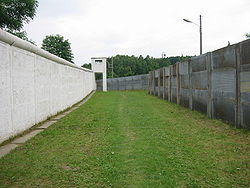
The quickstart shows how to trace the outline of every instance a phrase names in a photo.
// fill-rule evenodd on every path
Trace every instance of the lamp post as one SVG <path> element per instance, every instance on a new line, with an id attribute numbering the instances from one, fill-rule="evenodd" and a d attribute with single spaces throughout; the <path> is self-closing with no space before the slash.
<path id="1" fill-rule="evenodd" d="M 189 20 L 185 19 L 183 19 L 185 22 L 192 23 L 199 27 L 200 37 L 200 56 L 202 53 L 202 24 L 201 15 L 199 16 L 200 22 L 200 24 L 199 25 Z"/>

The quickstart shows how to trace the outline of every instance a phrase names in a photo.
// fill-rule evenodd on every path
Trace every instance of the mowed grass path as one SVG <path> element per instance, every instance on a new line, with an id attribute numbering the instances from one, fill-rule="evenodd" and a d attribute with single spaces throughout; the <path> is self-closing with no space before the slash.
<path id="1" fill-rule="evenodd" d="M 250 132 L 245 130 L 237 130 L 217 120 L 210 120 L 204 115 L 181 107 L 149 95 L 141 91 L 118 92 L 98 92 L 86 103 L 29 141 L 6 156 L 0 159 L 0 187 L 250 187 Z"/>

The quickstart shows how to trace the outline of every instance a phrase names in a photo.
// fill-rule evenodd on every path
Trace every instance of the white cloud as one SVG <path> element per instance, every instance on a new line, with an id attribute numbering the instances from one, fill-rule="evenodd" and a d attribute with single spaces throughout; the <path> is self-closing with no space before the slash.
<path id="1" fill-rule="evenodd" d="M 182 18 L 190 19 L 195 22 L 199 22 L 199 14 L 203 15 L 203 51 L 205 52 L 214 50 L 227 45 L 227 41 L 234 43 L 243 40 L 245 32 L 250 32 L 250 4 L 249 0 L 198 0 L 191 0 L 187 1 L 183 0 L 111 0 L 73 0 L 69 1 L 55 0 L 41 0 L 38 10 L 36 18 L 29 24 L 25 27 L 30 38 L 34 40 L 40 45 L 45 35 L 52 34 L 61 34 L 71 42 L 76 64 L 80 65 L 90 62 L 90 58 L 96 56 L 110 56 L 118 54 L 139 55 L 159 57 L 163 51 L 167 53 L 167 56 L 180 55 L 194 55 L 199 53 L 199 28 L 194 25 L 183 22 Z"/>

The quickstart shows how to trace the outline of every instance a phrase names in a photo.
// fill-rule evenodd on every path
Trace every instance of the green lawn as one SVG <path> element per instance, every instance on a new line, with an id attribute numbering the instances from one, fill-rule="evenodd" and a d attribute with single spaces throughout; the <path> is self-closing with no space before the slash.
<path id="1" fill-rule="evenodd" d="M 86 103 L 23 145 L 4 157 L 0 159 L 0 187 L 123 187 L 226 187 L 250 187 L 250 131 L 235 129 L 228 125 L 217 120 L 211 120 L 199 113 L 181 107 L 149 95 L 142 91 L 128 91 L 118 92 L 98 92 Z"/>

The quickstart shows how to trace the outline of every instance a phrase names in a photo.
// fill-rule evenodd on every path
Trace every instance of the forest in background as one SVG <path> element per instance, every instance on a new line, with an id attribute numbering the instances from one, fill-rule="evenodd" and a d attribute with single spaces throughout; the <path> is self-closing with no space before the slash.
<path id="1" fill-rule="evenodd" d="M 162 67 L 164 67 L 175 64 L 176 62 L 180 62 L 188 60 L 192 56 L 177 56 L 161 58 L 155 58 L 148 56 L 144 57 L 140 55 L 139 57 L 134 56 L 122 55 L 118 55 L 111 57 L 107 58 L 107 76 L 108 78 L 112 78 L 112 70 L 111 66 L 109 66 L 112 62 L 113 60 L 113 76 L 114 78 L 121 77 L 131 76 L 143 74 L 147 74 L 150 71 L 158 69 Z M 82 67 L 88 68 L 91 69 L 91 63 L 82 65 Z M 101 74 L 96 74 L 96 79 L 102 79 L 102 74 L 100 73 Z"/>

